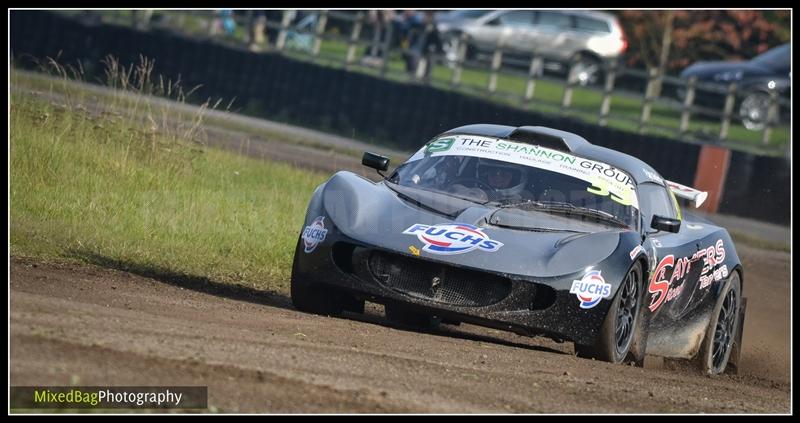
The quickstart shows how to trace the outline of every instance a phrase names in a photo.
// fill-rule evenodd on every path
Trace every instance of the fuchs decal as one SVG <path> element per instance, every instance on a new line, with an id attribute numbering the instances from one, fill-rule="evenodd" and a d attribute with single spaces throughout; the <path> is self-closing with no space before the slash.
<path id="1" fill-rule="evenodd" d="M 635 258 L 640 252 L 644 252 L 645 251 L 643 247 L 641 245 L 637 245 L 630 253 L 630 256 L 631 260 L 635 259 Z"/>
<path id="2" fill-rule="evenodd" d="M 684 257 L 676 259 L 673 255 L 666 256 L 660 261 L 651 277 L 648 290 L 652 295 L 649 306 L 650 312 L 655 312 L 663 303 L 671 301 L 682 293 L 686 276 L 690 273 L 691 264 L 703 258 L 703 267 L 700 273 L 699 284 L 700 289 L 708 287 L 712 282 L 721 280 L 727 277 L 728 270 L 726 265 L 716 268 L 725 260 L 725 252 L 722 239 L 717 239 L 715 245 L 699 250 L 690 257 Z M 672 267 L 672 272 L 668 279 L 665 272 Z"/>
<path id="3" fill-rule="evenodd" d="M 312 253 L 320 242 L 321 243 L 326 238 L 327 232 L 324 223 L 324 216 L 318 216 L 310 225 L 306 226 L 302 234 L 302 237 L 304 245 L 304 253 Z"/>
<path id="4" fill-rule="evenodd" d="M 488 235 L 484 233 L 482 229 L 472 225 L 460 223 L 440 224 L 435 225 L 415 224 L 405 230 L 402 234 L 414 235 L 425 244 L 422 250 L 433 254 L 447 255 L 467 253 L 476 249 L 488 252 L 494 252 L 500 249 L 504 244 L 498 241 L 490 239 Z"/>
<path id="5" fill-rule="evenodd" d="M 585 309 L 590 309 L 597 305 L 603 298 L 608 298 L 611 294 L 611 285 L 605 282 L 599 270 L 589 271 L 581 280 L 573 280 L 570 293 L 576 295 L 580 302 L 580 308 Z"/>

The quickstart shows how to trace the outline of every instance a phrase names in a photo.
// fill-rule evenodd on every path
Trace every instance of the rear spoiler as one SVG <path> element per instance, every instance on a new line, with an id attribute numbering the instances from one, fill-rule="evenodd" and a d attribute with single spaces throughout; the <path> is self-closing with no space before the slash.
<path id="1" fill-rule="evenodd" d="M 665 180 L 667 187 L 674 193 L 676 197 L 692 201 L 696 209 L 701 206 L 708 196 L 708 193 L 704 191 L 700 191 L 672 181 Z"/>

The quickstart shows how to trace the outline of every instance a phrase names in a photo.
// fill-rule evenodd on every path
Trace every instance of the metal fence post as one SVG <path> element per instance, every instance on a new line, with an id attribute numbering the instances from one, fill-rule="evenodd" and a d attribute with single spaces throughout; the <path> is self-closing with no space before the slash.
<path id="1" fill-rule="evenodd" d="M 357 45 L 360 35 L 361 30 L 363 25 L 364 17 L 364 12 L 358 12 L 355 23 L 352 30 L 349 42 L 345 64 L 346 69 L 355 62 L 355 56 Z"/>
<path id="2" fill-rule="evenodd" d="M 491 69 L 487 89 L 489 93 L 493 93 L 496 91 L 498 72 L 500 68 L 502 63 L 503 47 L 503 43 L 501 38 L 498 42 L 494 51 L 491 64 Z"/>
<path id="3" fill-rule="evenodd" d="M 691 76 L 686 83 L 686 92 L 682 107 L 681 117 L 679 129 L 679 135 L 682 139 L 688 133 L 691 115 L 695 94 L 697 80 L 697 76 Z"/>
<path id="4" fill-rule="evenodd" d="M 644 133 L 646 126 L 650 119 L 652 104 L 654 100 L 654 92 L 658 75 L 659 74 L 657 68 L 650 68 L 648 72 L 648 81 L 642 107 L 642 112 L 640 117 L 639 130 L 639 134 Z"/>
<path id="5" fill-rule="evenodd" d="M 295 15 L 295 11 L 288 10 L 284 10 L 281 23 L 281 28 L 278 35 L 276 42 L 276 49 L 281 52 L 285 46 L 286 39 L 289 26 L 291 22 Z"/>
<path id="6" fill-rule="evenodd" d="M 719 139 L 721 141 L 725 141 L 727 138 L 729 130 L 732 114 L 735 101 L 736 88 L 736 83 L 731 83 L 728 87 L 724 106 L 723 115 L 720 128 Z"/>
<path id="7" fill-rule="evenodd" d="M 534 98 L 536 80 L 542 71 L 543 65 L 543 61 L 542 57 L 534 53 L 530 64 L 529 69 L 528 79 L 526 85 L 526 89 L 524 97 L 524 103 L 530 102 Z"/>
<path id="8" fill-rule="evenodd" d="M 328 10 L 322 10 L 318 17 L 314 38 L 312 50 L 312 55 L 316 58 L 319 54 L 323 34 L 327 23 Z"/>
<path id="9" fill-rule="evenodd" d="M 606 126 L 608 122 L 608 118 L 610 111 L 610 106 L 616 75 L 618 65 L 618 61 L 614 60 L 610 64 L 607 69 L 605 82 L 602 101 L 601 100 L 600 116 L 598 124 L 601 126 Z"/>
<path id="10" fill-rule="evenodd" d="M 568 72 L 567 79 L 564 89 L 561 105 L 561 110 L 560 110 L 562 114 L 566 113 L 570 106 L 573 92 L 573 89 L 577 82 L 577 76 L 574 71 L 575 67 L 580 59 L 579 55 L 575 55 L 570 63 L 570 67 Z"/>
<path id="11" fill-rule="evenodd" d="M 462 33 L 459 38 L 457 50 L 457 54 L 456 63 L 452 73 L 450 82 L 452 87 L 457 87 L 460 83 L 464 63 L 466 56 L 468 37 L 466 33 Z"/>
<path id="12" fill-rule="evenodd" d="M 778 120 L 779 114 L 778 94 L 777 89 L 773 88 L 769 90 L 770 99 L 770 103 L 766 119 L 764 131 L 762 137 L 762 144 L 765 145 L 769 143 L 772 133 L 774 127 Z"/>

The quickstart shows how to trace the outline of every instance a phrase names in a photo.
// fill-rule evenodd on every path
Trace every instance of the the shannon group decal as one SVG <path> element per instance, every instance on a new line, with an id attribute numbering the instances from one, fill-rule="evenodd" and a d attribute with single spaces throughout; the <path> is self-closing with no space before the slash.
<path id="1" fill-rule="evenodd" d="M 459 223 L 439 224 L 435 225 L 415 224 L 405 230 L 402 234 L 414 235 L 425 244 L 422 250 L 433 254 L 448 255 L 465 253 L 477 249 L 489 252 L 494 252 L 500 249 L 504 244 L 498 241 L 490 239 L 488 235 L 484 233 L 482 229 L 472 225 Z"/>
<path id="2" fill-rule="evenodd" d="M 600 270 L 594 270 L 589 272 L 580 280 L 574 280 L 569 293 L 576 295 L 580 302 L 580 308 L 585 309 L 590 309 L 597 305 L 603 298 L 608 298 L 611 294 L 611 285 L 605 282 Z"/>
<path id="3" fill-rule="evenodd" d="M 304 245 L 304 250 L 307 254 L 313 252 L 317 245 L 323 241 L 327 234 L 327 230 L 324 224 L 324 216 L 318 216 L 310 225 L 306 226 L 302 234 L 302 238 Z"/>

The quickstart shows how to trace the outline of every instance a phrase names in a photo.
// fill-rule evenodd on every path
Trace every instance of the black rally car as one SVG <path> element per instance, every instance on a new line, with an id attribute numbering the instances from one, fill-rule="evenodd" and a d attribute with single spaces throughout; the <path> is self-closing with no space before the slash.
<path id="1" fill-rule="evenodd" d="M 663 179 L 653 168 L 634 157 L 591 144 L 575 134 L 543 127 L 516 127 L 480 124 L 456 128 L 437 136 L 377 183 L 347 171 L 339 171 L 314 191 L 295 252 L 291 283 L 291 299 L 298 310 L 333 315 L 346 311 L 363 312 L 365 300 L 385 304 L 387 317 L 405 324 L 468 323 L 574 343 L 577 355 L 618 363 L 630 360 L 642 366 L 645 353 L 678 359 L 692 359 L 707 373 L 718 374 L 737 361 L 745 311 L 742 266 L 727 230 L 683 211 L 677 197 L 698 207 L 708 194 Z M 365 152 L 363 164 L 386 172 L 389 159 Z"/>

